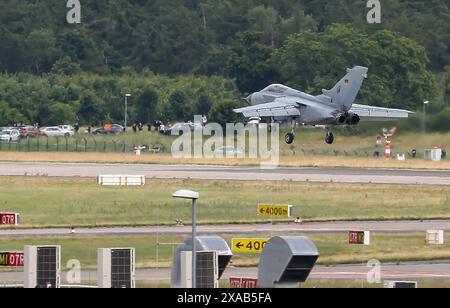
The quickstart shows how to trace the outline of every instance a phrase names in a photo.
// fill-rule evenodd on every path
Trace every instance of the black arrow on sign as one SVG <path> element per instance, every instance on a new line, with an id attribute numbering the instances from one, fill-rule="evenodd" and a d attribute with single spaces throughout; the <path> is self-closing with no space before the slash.
<path id="1" fill-rule="evenodd" d="M 236 247 L 239 249 L 240 249 L 245 246 L 240 242 L 238 243 L 237 243 Z"/>

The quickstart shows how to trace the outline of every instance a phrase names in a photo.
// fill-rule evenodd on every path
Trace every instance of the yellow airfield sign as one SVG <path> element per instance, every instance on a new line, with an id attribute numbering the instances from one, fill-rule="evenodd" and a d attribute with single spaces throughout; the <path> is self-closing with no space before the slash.
<path id="1" fill-rule="evenodd" d="M 259 216 L 268 217 L 292 217 L 292 210 L 293 206 L 291 205 L 259 205 L 258 208 L 258 214 Z"/>
<path id="2" fill-rule="evenodd" d="M 232 248 L 233 252 L 250 253 L 262 253 L 265 247 L 269 240 L 270 239 L 233 239 L 232 242 Z"/>

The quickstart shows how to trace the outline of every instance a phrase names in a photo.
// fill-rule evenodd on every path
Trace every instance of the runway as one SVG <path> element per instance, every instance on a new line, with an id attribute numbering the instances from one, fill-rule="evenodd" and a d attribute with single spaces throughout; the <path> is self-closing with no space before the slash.
<path id="1" fill-rule="evenodd" d="M 424 170 L 408 170 L 341 168 L 289 168 L 263 169 L 256 167 L 236 167 L 189 165 L 161 165 L 139 164 L 91 164 L 81 163 L 77 164 L 71 163 L 0 163 L 0 176 L 37 176 L 60 177 L 96 177 L 102 174 L 144 175 L 149 179 L 182 179 L 215 180 L 262 181 L 281 181 L 333 183 L 363 183 L 416 185 L 450 185 L 450 171 Z"/>
<path id="2" fill-rule="evenodd" d="M 265 234 L 273 236 L 279 235 L 318 234 L 344 234 L 351 230 L 363 230 L 383 234 L 420 233 L 429 230 L 442 230 L 450 232 L 450 221 L 368 221 L 366 222 L 338 222 L 308 223 L 300 225 L 296 224 L 268 224 L 246 225 L 224 225 L 214 226 L 202 225 L 198 226 L 198 233 L 201 235 L 209 235 L 213 234 L 224 235 L 230 235 L 239 234 L 243 235 L 260 234 Z M 180 227 L 160 226 L 152 227 L 135 227 L 96 228 L 76 229 L 76 234 L 71 234 L 71 230 L 67 229 L 56 229 L 6 230 L 0 230 L 0 238 L 38 237 L 67 236 L 133 236 L 158 235 L 187 235 L 191 234 L 191 226 Z"/>
<path id="3" fill-rule="evenodd" d="M 450 279 L 450 263 L 445 261 L 440 262 L 427 263 L 415 262 L 409 262 L 397 264 L 393 264 L 389 263 L 381 265 L 381 280 L 446 280 Z M 309 278 L 314 280 L 360 280 L 367 286 L 366 278 L 371 269 L 364 264 L 357 265 L 319 266 L 315 267 Z M 168 283 L 170 280 L 171 270 L 167 268 L 160 269 L 136 269 L 136 280 L 143 282 L 147 281 Z M 256 279 L 258 276 L 258 268 L 244 268 L 228 267 L 221 278 L 222 282 L 228 281 L 231 277 Z M 0 285 L 4 284 L 23 283 L 23 272 L 0 272 Z M 97 282 L 97 271 L 82 271 L 81 277 L 82 283 L 91 284 Z M 63 284 L 67 284 L 67 273 L 63 272 L 61 276 Z"/>

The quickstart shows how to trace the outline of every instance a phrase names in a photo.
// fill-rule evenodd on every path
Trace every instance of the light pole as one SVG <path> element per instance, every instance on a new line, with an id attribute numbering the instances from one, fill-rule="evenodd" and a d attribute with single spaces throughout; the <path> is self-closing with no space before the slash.
<path id="1" fill-rule="evenodd" d="M 197 262 L 196 243 L 197 232 L 196 227 L 197 222 L 196 219 L 196 203 L 199 198 L 199 193 L 197 192 L 186 190 L 179 190 L 173 194 L 173 198 L 188 199 L 192 200 L 192 288 L 195 289 L 197 280 L 196 279 Z"/>
<path id="2" fill-rule="evenodd" d="M 423 133 L 426 134 L 426 120 L 427 122 L 426 113 L 426 106 L 431 102 L 427 101 L 424 101 L 423 106 Z"/>
<path id="3" fill-rule="evenodd" d="M 423 116 L 422 123 L 423 127 L 422 128 L 423 133 L 424 151 L 424 156 L 426 151 L 425 150 L 427 146 L 426 138 L 427 124 L 427 120 L 426 111 L 427 104 L 428 106 L 430 102 L 428 101 L 424 101 L 423 104 Z"/>
<path id="4" fill-rule="evenodd" d="M 125 111 L 124 122 L 124 126 L 125 132 L 127 128 L 128 114 L 128 98 L 132 96 L 131 94 L 126 94 L 125 97 Z"/>

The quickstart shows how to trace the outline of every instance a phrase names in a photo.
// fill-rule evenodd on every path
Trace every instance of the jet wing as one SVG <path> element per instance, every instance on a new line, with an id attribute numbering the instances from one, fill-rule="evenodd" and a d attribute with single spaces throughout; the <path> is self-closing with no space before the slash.
<path id="1" fill-rule="evenodd" d="M 295 100 L 287 98 L 280 98 L 271 103 L 262 104 L 243 108 L 235 109 L 234 112 L 243 114 L 246 118 L 250 118 L 277 117 L 289 117 L 293 116 L 295 117 L 300 116 L 300 112 L 299 107 L 302 103 L 299 103 Z"/>
<path id="2" fill-rule="evenodd" d="M 409 111 L 400 109 L 394 109 L 378 107 L 362 105 L 354 104 L 350 111 L 359 115 L 362 120 L 371 121 L 379 121 L 397 119 L 408 118 L 410 114 L 414 113 Z"/>

